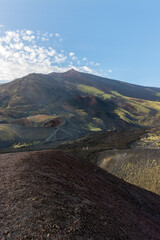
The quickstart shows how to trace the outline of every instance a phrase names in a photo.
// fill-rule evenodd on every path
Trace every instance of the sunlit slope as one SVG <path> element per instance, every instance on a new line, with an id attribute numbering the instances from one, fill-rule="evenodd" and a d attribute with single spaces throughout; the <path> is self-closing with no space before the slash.
<path id="1" fill-rule="evenodd" d="M 156 193 L 160 195 L 160 150 L 156 149 L 125 149 L 123 150 L 112 150 L 101 153 L 101 154 L 98 161 L 98 165 L 109 172 L 131 183 L 151 191 Z"/>
<path id="2" fill-rule="evenodd" d="M 37 116 L 42 116 L 46 115 L 51 116 L 62 116 L 68 119 L 82 129 L 89 131 L 114 130 L 122 128 L 127 129 L 134 126 L 144 126 L 146 127 L 159 124 L 160 114 L 160 88 L 151 88 L 130 84 L 120 81 L 113 80 L 71 70 L 64 73 L 38 74 L 30 74 L 22 78 L 18 79 L 6 84 L 0 85 L 0 123 L 12 123 L 17 122 L 21 123 L 23 118 L 25 122 L 33 123 L 28 126 L 39 126 L 38 120 L 28 119 L 28 117 Z"/>
<path id="3" fill-rule="evenodd" d="M 59 82 L 63 82 L 65 86 L 66 86 L 70 89 L 76 90 L 78 94 L 86 95 L 89 96 L 93 96 L 100 99 L 105 102 L 110 101 L 114 103 L 115 105 L 113 112 L 115 114 L 121 119 L 128 123 L 133 124 L 137 124 L 141 126 L 152 126 L 159 125 L 160 119 L 160 88 L 147 87 L 131 84 L 124 82 L 100 77 L 89 74 L 81 73 L 74 70 L 71 70 L 65 73 L 53 73 L 49 75 L 58 80 Z"/>
<path id="4" fill-rule="evenodd" d="M 160 123 L 157 121 L 160 120 L 160 101 L 153 101 L 135 98 L 130 98 L 132 97 L 125 96 L 115 91 L 111 91 L 109 94 L 97 88 L 91 86 L 83 85 L 78 85 L 78 87 L 77 87 L 81 92 L 98 97 L 104 100 L 110 99 L 111 100 L 115 103 L 116 103 L 117 107 L 114 109 L 114 113 L 120 117 L 120 119 L 124 120 L 126 122 L 143 126 L 151 126 L 156 124 L 159 125 Z"/>
<path id="5" fill-rule="evenodd" d="M 38 118 L 32 116 L 48 116 L 48 120 L 53 116 L 60 116 L 79 126 L 80 131 L 82 129 L 88 131 L 100 131 L 105 129 L 112 130 L 122 128 L 126 129 L 130 128 L 130 124 L 122 119 L 114 112 L 117 107 L 117 104 L 111 100 L 106 98 L 101 98 L 97 95 L 83 93 L 77 84 L 77 74 L 84 75 L 81 73 L 75 72 L 73 73 L 75 81 L 73 84 L 72 79 L 72 71 L 70 71 L 65 74 L 60 74 L 62 79 L 49 75 L 39 74 L 30 74 L 20 79 L 15 80 L 7 84 L 0 86 L 0 119 L 1 123 L 14 123 L 29 127 L 36 126 L 40 126 Z M 85 81 L 89 82 L 86 79 L 82 81 Z"/>

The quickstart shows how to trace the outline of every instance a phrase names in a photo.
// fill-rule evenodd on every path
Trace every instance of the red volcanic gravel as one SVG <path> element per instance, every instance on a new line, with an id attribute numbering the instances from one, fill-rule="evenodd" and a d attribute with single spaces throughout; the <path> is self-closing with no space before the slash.
<path id="1" fill-rule="evenodd" d="M 49 151 L 29 152 L 0 155 L 0 240 L 8 239 L 15 240 L 29 239 L 40 240 L 121 240 L 143 240 L 160 239 L 160 196 L 134 186 L 123 181 L 86 161 L 76 158 L 70 153 L 66 151 L 53 151 Z"/>

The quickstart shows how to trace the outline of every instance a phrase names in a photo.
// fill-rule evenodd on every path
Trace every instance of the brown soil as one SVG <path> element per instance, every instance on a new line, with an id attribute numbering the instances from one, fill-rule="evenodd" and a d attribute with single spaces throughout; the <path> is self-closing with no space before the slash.
<path id="1" fill-rule="evenodd" d="M 49 151 L 29 152 L 0 155 L 0 182 L 1 186 L 0 191 L 0 239 L 20 240 L 25 239 L 43 240 L 47 239 L 54 240 L 127 240 L 136 240 L 149 239 L 160 240 L 160 196 L 134 186 L 109 174 L 103 170 L 84 160 L 76 158 L 67 151 Z"/>

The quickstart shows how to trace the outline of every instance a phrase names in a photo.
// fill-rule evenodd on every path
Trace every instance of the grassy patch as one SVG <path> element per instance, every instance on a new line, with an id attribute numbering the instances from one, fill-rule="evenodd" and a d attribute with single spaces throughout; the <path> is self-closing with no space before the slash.
<path id="1" fill-rule="evenodd" d="M 20 149 L 26 147 L 32 146 L 38 144 L 39 142 L 40 141 L 35 141 L 32 143 L 20 143 L 20 142 L 12 145 L 12 148 L 16 149 Z"/>
<path id="2" fill-rule="evenodd" d="M 114 113 L 118 115 L 120 118 L 121 119 L 128 123 L 132 123 L 134 124 L 137 122 L 133 119 L 134 120 L 129 119 L 131 118 L 131 114 L 129 112 L 122 108 L 118 108 L 114 110 Z"/>
<path id="3" fill-rule="evenodd" d="M 94 117 L 93 119 L 93 123 L 94 122 L 97 124 L 103 125 L 104 124 L 103 120 L 102 120 L 98 118 Z"/>
<path id="4" fill-rule="evenodd" d="M 142 126 L 147 126 L 152 125 L 152 118 L 154 121 L 154 117 L 158 116 L 159 113 L 160 115 L 160 102 L 156 101 L 152 101 L 134 98 L 124 96 L 115 91 L 112 91 L 112 95 L 113 94 L 118 97 L 119 101 L 120 103 L 121 101 L 121 108 L 116 109 L 115 112 L 120 118 L 127 122 L 132 123 L 137 123 L 141 125 Z"/>
<path id="5" fill-rule="evenodd" d="M 99 97 L 104 100 L 109 99 L 116 97 L 117 101 L 121 103 L 121 107 L 117 108 L 114 112 L 116 114 L 123 120 L 129 123 L 134 123 L 139 124 L 143 126 L 148 126 L 149 123 L 153 123 L 150 120 L 152 116 L 160 113 L 160 102 L 140 99 L 128 97 L 121 94 L 116 91 L 111 91 L 111 94 L 107 94 L 104 92 L 94 87 L 89 86 L 85 85 L 78 85 L 78 89 L 83 92 L 93 96 Z"/>
<path id="6" fill-rule="evenodd" d="M 97 124 L 91 123 L 87 124 L 86 124 L 82 126 L 84 129 L 95 132 L 97 131 L 101 131 L 102 129 L 97 126 L 95 125 Z"/>
<path id="7" fill-rule="evenodd" d="M 88 116 L 88 113 L 81 109 L 77 109 L 75 110 L 78 115 L 83 116 Z"/>
<path id="8" fill-rule="evenodd" d="M 79 90 L 87 94 L 94 96 L 99 97 L 105 100 L 107 99 L 111 99 L 113 96 L 114 95 L 104 93 L 104 92 L 94 87 L 89 86 L 85 85 L 78 85 L 77 89 L 78 87 L 78 91 Z"/>

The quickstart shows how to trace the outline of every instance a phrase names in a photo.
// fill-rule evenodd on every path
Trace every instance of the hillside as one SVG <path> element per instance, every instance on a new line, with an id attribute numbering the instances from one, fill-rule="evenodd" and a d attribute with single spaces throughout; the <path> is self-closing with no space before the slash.
<path id="1" fill-rule="evenodd" d="M 99 106 L 95 106 L 94 102 L 99 102 L 96 104 L 101 104 L 101 110 L 106 113 L 113 113 L 111 114 L 118 117 L 123 121 L 129 123 L 142 123 L 142 120 L 152 117 L 156 117 L 160 110 L 160 88 L 154 88 L 144 87 L 123 82 L 100 77 L 75 71 L 76 70 L 71 70 L 65 73 L 52 73 L 48 75 L 40 74 L 31 74 L 22 78 L 0 86 L 0 100 L 1 116 L 4 117 L 18 118 L 38 114 L 48 114 L 65 115 L 69 116 L 74 115 L 87 118 L 88 113 L 84 108 L 83 104 L 78 102 L 78 97 L 88 97 L 92 103 L 92 105 L 98 108 Z M 88 105 L 92 107 L 88 101 L 86 107 L 87 109 Z M 93 115 L 96 115 L 95 111 Z"/>
<path id="2" fill-rule="evenodd" d="M 86 85 L 94 87 L 106 93 L 111 93 L 111 91 L 116 91 L 122 95 L 127 96 L 133 98 L 138 98 L 148 100 L 160 100 L 160 88 L 157 88 L 147 87 L 131 84 L 125 82 L 101 77 L 94 75 L 76 71 L 72 69 L 67 72 L 63 73 L 52 73 L 49 75 L 60 82 L 64 82 L 67 85 L 71 87 L 73 85 L 77 85 L 75 86 L 82 85 Z"/>
<path id="3" fill-rule="evenodd" d="M 64 239 L 69 240 L 82 239 L 117 240 L 115 239 L 123 240 L 127 239 L 134 240 L 151 239 L 156 240 L 160 240 L 160 205 L 159 207 L 160 197 L 157 195 L 127 183 L 84 160 L 73 156 L 71 153 L 64 151 L 42 151 L 40 152 L 28 152 L 1 155 L 0 164 L 0 182 L 1 186 L 0 191 L 1 198 L 0 203 L 0 233 L 1 239 L 10 239 L 14 240 L 31 239 L 36 240 L 53 239 L 60 240 Z"/>
<path id="4" fill-rule="evenodd" d="M 160 154 L 160 128 L 152 128 L 152 129 L 145 131 L 136 139 L 130 144 L 129 149 L 125 146 L 120 149 L 117 148 L 113 149 L 113 148 L 108 151 L 102 151 L 106 149 L 104 149 L 100 152 L 97 155 L 96 161 L 97 165 L 111 173 L 119 177 L 124 179 L 126 181 L 146 189 L 156 193 L 160 195 Z"/>
<path id="5" fill-rule="evenodd" d="M 72 70 L 64 73 L 52 73 L 47 75 L 43 74 L 30 74 L 24 77 L 2 85 L 0 85 L 0 123 L 3 124 L 0 128 L 0 135 L 6 135 L 7 145 L 4 143 L 2 138 L 0 138 L 0 146 L 9 146 L 11 147 L 15 144 L 31 144 L 34 142 L 33 138 L 26 138 L 20 133 L 19 129 L 24 130 L 20 132 L 28 131 L 32 137 L 32 128 L 37 128 L 37 133 L 36 141 L 42 142 L 42 138 L 38 137 L 39 128 L 52 128 L 50 131 L 53 135 L 56 130 L 54 124 L 45 123 L 48 121 L 55 121 L 54 119 L 59 118 L 64 122 L 63 127 L 60 125 L 58 131 L 67 131 L 68 126 L 72 138 L 68 134 L 64 134 L 63 138 L 70 140 L 78 138 L 90 132 L 107 131 L 136 129 L 143 127 L 147 128 L 154 126 L 159 126 L 160 114 L 160 88 L 145 87 L 105 78 Z M 8 135 L 10 127 L 13 123 L 14 135 Z M 44 133 L 44 140 L 50 136 Z M 36 133 L 36 129 L 33 129 L 34 133 Z M 51 141 L 56 139 L 50 138 Z"/>
<path id="6" fill-rule="evenodd" d="M 88 161 L 92 162 L 110 173 L 115 175 L 120 178 L 124 179 L 126 181 L 158 194 L 160 195 L 160 156 L 160 128 L 154 128 L 146 130 L 144 129 L 135 130 L 119 131 L 103 132 L 91 134 L 88 135 L 75 141 L 60 145 L 59 148 L 62 149 L 72 150 L 75 156 L 79 156 L 84 158 Z"/>
<path id="7" fill-rule="evenodd" d="M 98 166 L 119 177 L 125 180 L 126 181 L 151 191 L 160 195 L 160 160 L 159 156 L 160 154 L 160 150 L 158 149 L 149 149 L 145 148 L 147 149 L 132 149 L 112 150 L 106 151 L 101 153 L 98 158 L 97 162 Z"/>
<path id="8" fill-rule="evenodd" d="M 148 126 L 152 126 L 159 125 L 160 115 L 160 88 L 147 87 L 131 84 L 124 82 L 101 77 L 89 74 L 78 72 L 73 69 L 65 73 L 51 73 L 50 75 L 59 82 L 63 83 L 66 87 L 75 91 L 81 95 L 93 96 L 100 99 L 104 102 L 108 102 L 115 106 L 112 109 L 112 113 L 113 113 L 126 123 L 148 127 Z"/>

